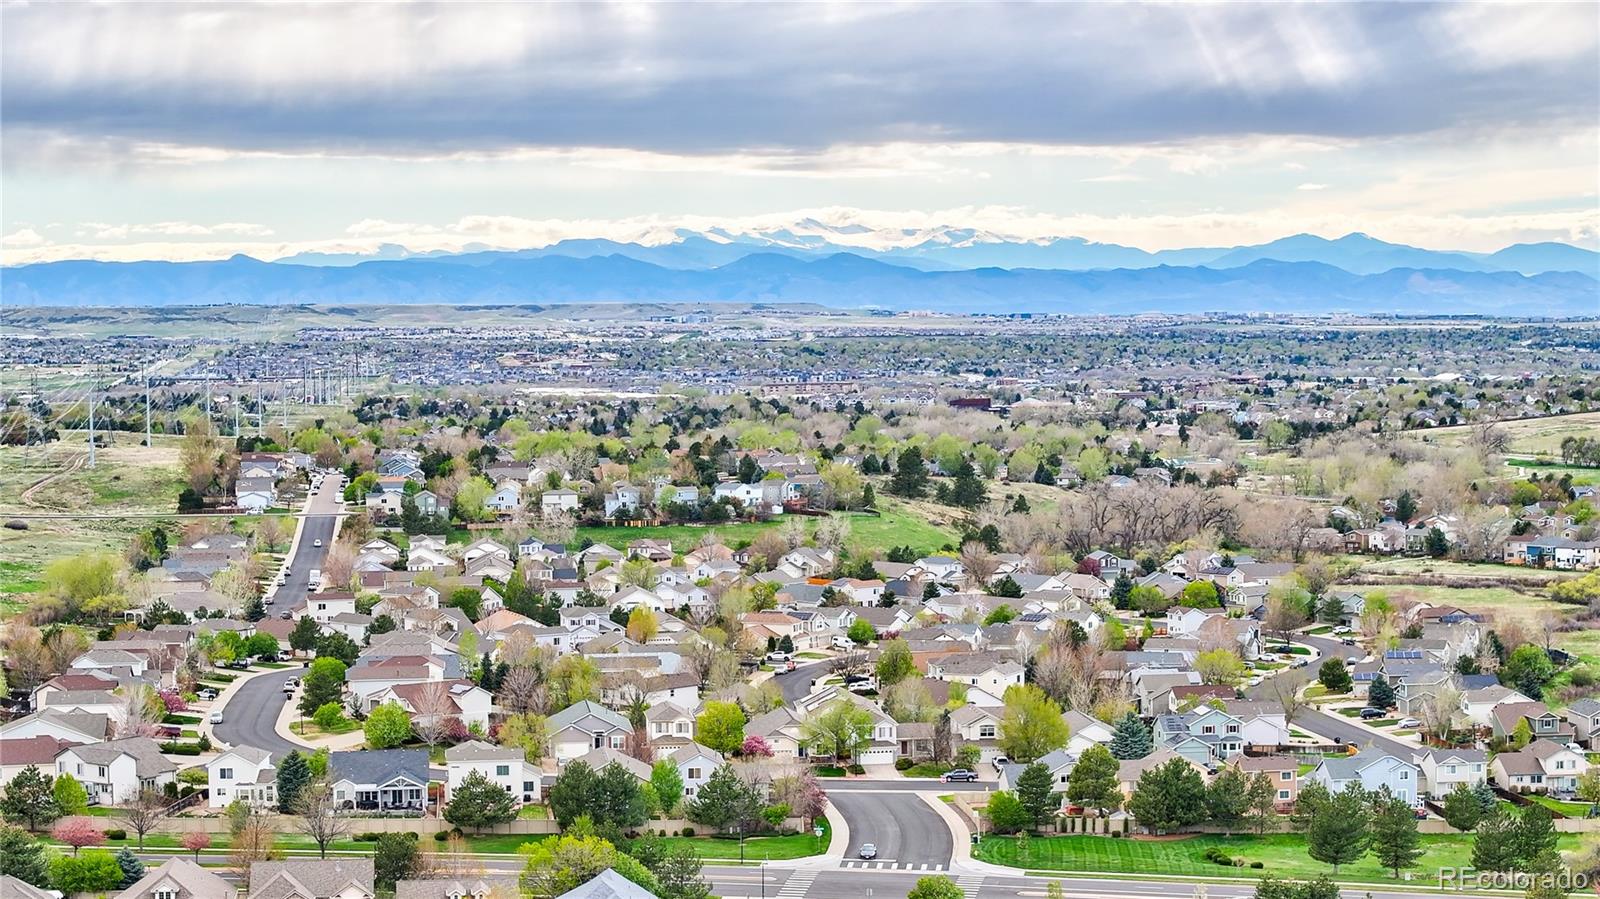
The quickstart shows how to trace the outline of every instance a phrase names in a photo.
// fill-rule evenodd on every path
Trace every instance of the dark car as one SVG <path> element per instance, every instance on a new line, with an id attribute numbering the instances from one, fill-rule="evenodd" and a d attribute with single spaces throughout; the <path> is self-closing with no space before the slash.
<path id="1" fill-rule="evenodd" d="M 1353 646 L 1357 645 L 1356 640 L 1352 638 L 1347 637 L 1341 641 L 1343 645 L 1348 646 Z"/>
<path id="2" fill-rule="evenodd" d="M 1363 720 L 1371 720 L 1381 718 L 1386 714 L 1384 710 L 1376 707 L 1367 707 L 1360 710 L 1359 716 Z"/>
<path id="3" fill-rule="evenodd" d="M 979 776 L 973 771 L 965 769 L 954 769 L 943 774 L 940 778 L 942 782 L 976 782 Z"/>

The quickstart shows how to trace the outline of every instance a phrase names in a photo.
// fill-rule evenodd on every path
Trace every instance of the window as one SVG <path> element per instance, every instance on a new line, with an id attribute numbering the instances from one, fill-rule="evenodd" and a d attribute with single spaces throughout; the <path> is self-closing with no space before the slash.
<path id="1" fill-rule="evenodd" d="M 1446 766 L 1446 773 L 1453 775 L 1457 773 L 1455 768 L 1458 767 L 1454 764 Z"/>
<path id="2" fill-rule="evenodd" d="M 1280 780 L 1285 781 L 1291 781 L 1294 776 L 1294 772 L 1290 771 L 1282 771 L 1280 774 Z"/>
<path id="3" fill-rule="evenodd" d="M 1215 729 L 1214 725 L 1203 725 L 1200 732 L 1204 735 L 1210 735 L 1215 733 Z"/>
<path id="4" fill-rule="evenodd" d="M 1227 733 L 1233 734 L 1239 732 L 1239 725 L 1235 724 L 1228 724 L 1227 727 Z"/>
<path id="5" fill-rule="evenodd" d="M 702 769 L 696 767 L 687 768 L 687 777 L 692 780 L 700 779 L 702 773 Z"/>
<path id="6" fill-rule="evenodd" d="M 1279 790 L 1277 793 L 1277 798 L 1281 801 L 1287 801 L 1290 797 L 1290 791 L 1286 790 Z"/>
<path id="7" fill-rule="evenodd" d="M 98 766 L 97 771 L 97 776 L 103 779 L 107 776 L 107 768 L 104 766 Z"/>
<path id="8" fill-rule="evenodd" d="M 522 789 L 526 793 L 531 793 L 535 791 L 536 786 L 534 781 L 524 781 Z"/>
<path id="9" fill-rule="evenodd" d="M 595 734 L 593 737 L 593 748 L 604 748 L 604 734 Z"/>
<path id="10" fill-rule="evenodd" d="M 1409 771 L 1403 770 L 1399 772 L 1399 778 L 1401 781 L 1405 781 L 1409 780 Z"/>
<path id="11" fill-rule="evenodd" d="M 162 889 L 156 891 L 153 893 L 154 899 L 176 899 L 177 894 L 176 891 L 169 889 Z"/>
<path id="12" fill-rule="evenodd" d="M 509 765 L 496 765 L 496 776 L 504 777 L 509 775 Z"/>
<path id="13" fill-rule="evenodd" d="M 996 737 L 996 727 L 992 724 L 982 724 L 979 729 L 979 739 L 990 738 Z"/>
<path id="14" fill-rule="evenodd" d="M 221 768 L 218 772 L 219 779 L 224 780 L 233 780 L 233 770 L 230 768 Z"/>
<path id="15" fill-rule="evenodd" d="M 618 734 L 610 736 L 611 748 L 620 749 L 624 748 L 626 739 L 625 735 Z"/>

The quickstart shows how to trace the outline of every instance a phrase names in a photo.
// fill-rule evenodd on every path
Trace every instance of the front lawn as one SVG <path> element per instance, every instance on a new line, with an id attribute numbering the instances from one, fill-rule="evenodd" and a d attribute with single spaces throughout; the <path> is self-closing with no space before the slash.
<path id="1" fill-rule="evenodd" d="M 924 778 L 938 777 L 952 769 L 948 764 L 934 762 L 923 762 L 901 771 L 902 776 Z"/>
<path id="2" fill-rule="evenodd" d="M 826 851 L 831 834 L 827 821 L 818 819 L 823 832 L 820 838 L 809 832 L 791 835 L 748 837 L 744 840 L 744 858 L 747 862 L 794 859 L 816 855 Z M 690 848 L 705 860 L 736 860 L 740 858 L 740 847 L 738 838 L 718 836 L 698 837 L 666 837 L 661 840 L 669 850 L 682 846 Z"/>
<path id="3" fill-rule="evenodd" d="M 1542 805 L 1553 811 L 1558 812 L 1570 818 L 1582 818 L 1586 817 L 1591 807 L 1589 803 L 1576 801 L 1564 801 L 1541 795 L 1528 795 L 1527 798 L 1538 804 Z"/>
<path id="4" fill-rule="evenodd" d="M 1275 834 L 1260 836 L 1197 835 L 1173 840 L 1131 839 L 1081 835 L 1031 838 L 1026 857 L 1020 857 L 1016 840 L 1009 837 L 985 837 L 973 855 L 983 861 L 1024 869 L 1143 874 L 1186 877 L 1205 876 L 1256 879 L 1268 872 L 1282 878 L 1311 878 L 1324 874 L 1332 875 L 1331 867 L 1309 858 L 1302 834 Z M 1423 878 L 1442 867 L 1471 866 L 1472 835 L 1421 835 L 1423 853 L 1413 873 Z M 1358 862 L 1341 866 L 1337 880 L 1379 883 L 1395 881 L 1370 854 Z M 1245 863 L 1243 867 L 1223 866 L 1206 860 L 1203 853 L 1214 847 Z M 1562 835 L 1559 848 L 1568 850 L 1578 847 L 1576 835 Z M 1263 862 L 1263 869 L 1250 869 L 1250 862 Z"/>
<path id="5" fill-rule="evenodd" d="M 310 720 L 292 722 L 290 727 L 293 732 L 299 735 L 308 737 L 320 735 L 342 735 L 361 729 L 362 723 L 346 717 L 342 717 L 337 725 L 329 729 L 324 729 Z"/>
<path id="6" fill-rule="evenodd" d="M 816 768 L 815 772 L 818 777 L 844 777 L 846 773 L 845 769 L 840 767 L 823 765 Z"/>

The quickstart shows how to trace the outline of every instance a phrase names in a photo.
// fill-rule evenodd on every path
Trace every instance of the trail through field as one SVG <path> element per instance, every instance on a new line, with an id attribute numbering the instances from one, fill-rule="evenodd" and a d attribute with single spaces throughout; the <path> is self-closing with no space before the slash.
<path id="1" fill-rule="evenodd" d="M 47 509 L 52 508 L 34 501 L 34 494 L 51 483 L 80 469 L 87 459 L 87 453 L 74 457 L 69 465 L 64 468 L 40 478 L 23 491 L 20 498 L 23 503 L 36 508 Z"/>

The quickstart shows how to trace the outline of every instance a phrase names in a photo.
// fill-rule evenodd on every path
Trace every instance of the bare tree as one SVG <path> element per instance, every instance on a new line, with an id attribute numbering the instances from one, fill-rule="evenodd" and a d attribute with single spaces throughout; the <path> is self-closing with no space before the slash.
<path id="1" fill-rule="evenodd" d="M 273 847 L 277 834 L 267 816 L 252 807 L 249 814 L 233 836 L 230 845 L 230 866 L 241 875 L 247 875 L 254 862 L 270 859 L 274 853 Z"/>
<path id="2" fill-rule="evenodd" d="M 164 816 L 168 803 L 165 797 L 158 791 L 151 789 L 145 789 L 140 791 L 134 799 L 123 808 L 120 816 L 138 836 L 138 847 L 142 852 L 145 835 L 154 829 L 160 818 Z"/>
<path id="3" fill-rule="evenodd" d="M 412 727 L 417 736 L 431 749 L 444 738 L 449 729 L 450 717 L 460 711 L 451 695 L 450 686 L 442 681 L 431 681 L 424 684 L 415 699 Z"/>
<path id="4" fill-rule="evenodd" d="M 867 669 L 869 661 L 866 651 L 852 651 L 843 653 L 832 659 L 829 663 L 829 669 L 840 676 L 847 677 L 863 673 Z"/>
<path id="5" fill-rule="evenodd" d="M 509 668 L 497 691 L 501 705 L 508 711 L 518 713 L 533 711 L 543 712 L 548 701 L 548 697 L 543 677 L 535 666 L 527 664 L 515 664 Z"/>
<path id="6" fill-rule="evenodd" d="M 1307 623 L 1306 610 L 1300 602 L 1287 596 L 1269 596 L 1266 602 L 1266 609 L 1263 621 L 1264 628 L 1281 642 L 1288 642 L 1290 635 Z"/>
<path id="7" fill-rule="evenodd" d="M 1292 725 L 1294 720 L 1306 706 L 1306 702 L 1300 693 L 1307 682 L 1307 677 L 1302 671 L 1285 671 L 1265 679 L 1261 685 L 1261 694 L 1268 700 L 1280 706 L 1283 710 L 1286 725 Z"/>
<path id="8" fill-rule="evenodd" d="M 298 828 L 318 845 L 320 857 L 326 858 L 327 845 L 348 834 L 348 821 L 340 811 L 332 786 L 326 779 L 322 778 L 312 781 L 304 786 L 295 806 L 299 819 Z"/>
<path id="9" fill-rule="evenodd" d="M 998 570 L 999 560 L 989 551 L 985 545 L 976 541 L 966 541 L 960 552 L 960 559 L 968 585 L 976 589 L 981 589 L 988 584 Z"/>
<path id="10" fill-rule="evenodd" d="M 1448 740 L 1454 726 L 1455 717 L 1460 705 L 1461 691 L 1448 684 L 1441 684 L 1434 692 L 1423 701 L 1418 716 L 1426 733 L 1441 741 Z"/>
<path id="11" fill-rule="evenodd" d="M 154 707 L 161 701 L 154 697 L 149 688 L 142 685 L 130 685 L 124 687 L 111 717 L 111 724 L 115 738 L 120 739 L 132 737 L 150 737 L 159 733 L 158 722 L 160 717 Z"/>
<path id="12" fill-rule="evenodd" d="M 283 537 L 282 529 L 275 516 L 268 515 L 261 518 L 255 532 L 256 543 L 263 550 L 270 552 L 276 547 Z"/>

